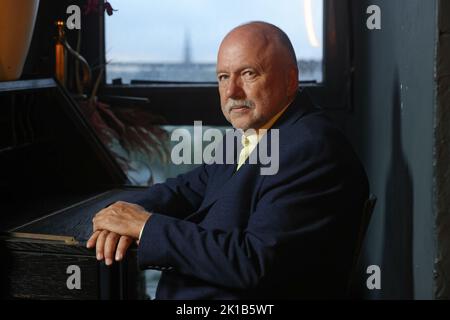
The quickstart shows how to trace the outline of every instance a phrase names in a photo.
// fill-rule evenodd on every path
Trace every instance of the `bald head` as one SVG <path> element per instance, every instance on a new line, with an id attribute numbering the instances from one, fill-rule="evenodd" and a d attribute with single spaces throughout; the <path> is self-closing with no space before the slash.
<path id="1" fill-rule="evenodd" d="M 217 64 L 217 74 L 222 111 L 227 119 L 233 126 L 244 130 L 262 128 L 278 113 L 290 104 L 295 96 L 298 88 L 298 68 L 294 50 L 288 37 L 282 30 L 271 24 L 263 22 L 251 22 L 235 28 L 226 35 L 219 48 Z"/>
<path id="2" fill-rule="evenodd" d="M 241 25 L 231 30 L 225 37 L 222 42 L 221 47 L 231 41 L 237 41 L 241 40 L 246 41 L 250 44 L 259 46 L 264 50 L 275 50 L 275 55 L 285 57 L 284 61 L 291 67 L 297 68 L 297 60 L 294 48 L 289 38 L 285 32 L 275 25 L 261 21 L 253 21 Z"/>

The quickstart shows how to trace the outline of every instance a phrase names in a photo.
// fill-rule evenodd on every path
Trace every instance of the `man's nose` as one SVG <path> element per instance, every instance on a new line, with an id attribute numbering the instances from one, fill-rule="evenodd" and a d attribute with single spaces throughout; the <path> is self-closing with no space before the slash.
<path id="1" fill-rule="evenodd" d="M 245 93 L 243 89 L 242 84 L 239 78 L 237 77 L 230 77 L 229 81 L 226 93 L 227 93 L 227 98 L 239 99 L 245 97 Z"/>

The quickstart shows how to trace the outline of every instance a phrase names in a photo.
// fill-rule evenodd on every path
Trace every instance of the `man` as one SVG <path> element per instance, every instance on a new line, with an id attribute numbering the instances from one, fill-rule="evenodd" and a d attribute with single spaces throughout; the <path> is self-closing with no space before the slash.
<path id="1" fill-rule="evenodd" d="M 268 23 L 253 22 L 235 28 L 224 39 L 219 48 L 217 70 L 222 110 L 226 118 L 236 129 L 256 129 L 256 136 L 243 136 L 245 156 L 240 155 L 238 164 L 219 164 L 203 165 L 186 174 L 151 187 L 143 207 L 119 201 L 99 212 L 93 220 L 94 233 L 88 243 L 88 247 L 96 246 L 98 259 L 105 259 L 107 264 L 111 264 L 115 252 L 117 261 L 121 259 L 130 243 L 138 241 L 138 259 L 141 267 L 163 270 L 156 297 L 160 299 L 230 299 L 253 298 L 320 298 L 343 297 L 348 281 L 363 204 L 368 195 L 368 184 L 364 170 L 342 133 L 331 124 L 322 113 L 313 107 L 305 92 L 298 93 L 298 73 L 296 57 L 290 41 L 283 31 Z M 252 165 L 247 158 L 264 133 L 261 128 L 279 129 L 279 171 L 272 175 L 260 175 L 260 164 Z M 270 141 L 271 129 L 266 135 Z"/>

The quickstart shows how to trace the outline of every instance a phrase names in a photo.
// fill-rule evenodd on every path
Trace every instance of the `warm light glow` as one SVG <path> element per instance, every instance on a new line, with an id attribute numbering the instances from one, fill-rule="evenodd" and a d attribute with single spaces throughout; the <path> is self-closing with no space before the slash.
<path id="1" fill-rule="evenodd" d="M 311 1 L 313 0 L 304 0 L 304 6 L 305 22 L 309 41 L 311 46 L 314 47 L 318 47 L 320 46 L 314 28 L 313 17 L 312 10 L 312 6 Z"/>
<path id="2" fill-rule="evenodd" d="M 65 61 L 66 61 L 65 52 L 64 48 L 62 44 L 58 42 L 55 46 L 55 75 L 56 77 L 63 86 L 65 86 L 66 78 L 66 71 L 65 73 L 66 68 Z"/>
<path id="3" fill-rule="evenodd" d="M 57 26 L 64 26 L 64 22 L 61 20 L 57 20 Z"/>

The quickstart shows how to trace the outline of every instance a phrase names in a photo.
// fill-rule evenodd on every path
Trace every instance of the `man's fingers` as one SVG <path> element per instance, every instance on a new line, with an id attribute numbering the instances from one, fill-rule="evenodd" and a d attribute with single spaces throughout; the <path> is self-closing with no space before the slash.
<path id="1" fill-rule="evenodd" d="M 100 233 L 100 231 L 97 231 L 93 233 L 89 239 L 86 244 L 87 248 L 93 248 L 95 245 L 98 237 Z"/>
<path id="2" fill-rule="evenodd" d="M 121 236 L 119 242 L 117 246 L 116 254 L 115 258 L 117 262 L 118 261 L 122 260 L 125 255 L 126 251 L 131 244 L 132 244 L 133 240 L 131 237 L 125 236 Z"/>
<path id="3" fill-rule="evenodd" d="M 123 256 L 124 256 L 127 249 L 131 244 L 133 240 L 132 238 L 125 236 L 121 236 L 113 232 L 110 232 L 106 230 L 100 230 L 93 233 L 87 243 L 88 248 L 96 247 L 97 259 L 100 260 L 105 259 L 106 265 L 111 265 L 114 259 L 118 261 L 122 260 Z"/>
<path id="4" fill-rule="evenodd" d="M 105 261 L 106 265 L 111 265 L 113 261 L 116 249 L 117 243 L 119 241 L 120 235 L 117 234 L 113 232 L 110 232 L 106 237 L 104 249 L 104 253 Z"/>
<path id="5" fill-rule="evenodd" d="M 104 258 L 104 247 L 107 235 L 108 235 L 109 231 L 105 230 L 101 231 L 97 239 L 96 246 L 97 260 L 103 260 Z"/>

